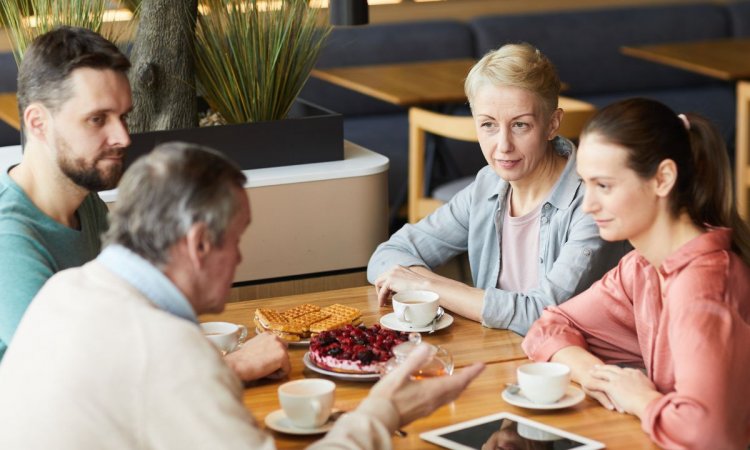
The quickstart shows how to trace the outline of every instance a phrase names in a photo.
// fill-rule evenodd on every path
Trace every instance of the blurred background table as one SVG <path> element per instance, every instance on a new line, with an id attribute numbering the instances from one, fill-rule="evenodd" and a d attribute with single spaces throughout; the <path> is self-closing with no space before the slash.
<path id="1" fill-rule="evenodd" d="M 0 93 L 0 119 L 20 131 L 20 120 L 18 112 L 18 106 L 16 97 L 16 93 Z"/>
<path id="2" fill-rule="evenodd" d="M 662 64 L 671 66 L 727 81 L 735 81 L 741 79 L 750 79 L 750 38 L 735 38 L 700 41 L 678 42 L 662 44 L 639 46 L 626 46 L 621 49 L 623 54 Z"/>
<path id="3" fill-rule="evenodd" d="M 438 60 L 432 61 L 345 67 L 321 69 L 313 69 L 311 75 L 315 77 L 349 89 L 399 106 L 409 106 L 435 104 L 460 103 L 466 100 L 463 87 L 465 79 L 470 69 L 477 62 L 473 59 L 457 59 L 455 60 Z"/>
<path id="4" fill-rule="evenodd" d="M 735 181 L 737 207 L 744 220 L 750 220 L 750 80 L 750 37 L 701 41 L 682 42 L 631 47 L 627 46 L 620 48 L 623 54 L 678 68 L 723 80 L 737 82 L 737 95 Z"/>
<path id="5" fill-rule="evenodd" d="M 403 428 L 407 436 L 393 438 L 394 449 L 438 448 L 418 438 L 421 432 L 504 411 L 510 412 L 603 442 L 611 449 L 652 449 L 656 448 L 642 431 L 637 418 L 609 411 L 590 398 L 571 408 L 548 411 L 541 411 L 518 408 L 507 403 L 500 397 L 506 383 L 515 381 L 515 369 L 528 361 L 520 347 L 521 337 L 509 331 L 489 329 L 454 314 L 454 324 L 431 335 L 423 334 L 424 341 L 445 347 L 453 353 L 458 369 L 474 361 L 484 361 L 487 365 L 485 370 L 456 401 L 442 407 L 428 417 L 418 420 Z M 356 307 L 362 310 L 364 323 L 369 326 L 377 322 L 381 316 L 391 311 L 390 308 L 379 308 L 373 286 L 228 304 L 226 311 L 217 315 L 200 316 L 201 321 L 221 320 L 244 324 L 252 330 L 255 308 L 267 307 L 283 310 L 302 303 L 310 303 L 323 306 L 339 303 Z M 277 395 L 277 387 L 285 381 L 260 380 L 246 388 L 243 400 L 262 428 L 266 416 L 280 408 Z M 354 409 L 359 402 L 367 396 L 372 383 L 345 381 L 333 378 L 337 385 L 335 408 L 346 410 Z M 292 366 L 289 380 L 324 376 L 305 368 L 301 358 L 308 349 L 304 346 L 290 346 L 289 350 Z M 278 449 L 301 449 L 315 440 L 319 436 L 298 436 L 272 432 Z"/>

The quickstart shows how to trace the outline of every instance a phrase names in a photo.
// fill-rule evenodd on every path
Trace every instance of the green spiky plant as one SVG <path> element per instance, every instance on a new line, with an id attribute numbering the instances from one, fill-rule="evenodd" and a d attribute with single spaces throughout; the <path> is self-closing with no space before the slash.
<path id="1" fill-rule="evenodd" d="M 213 110 L 219 112 L 227 122 L 232 123 L 278 120 L 285 118 L 311 71 L 331 27 L 319 16 L 319 9 L 310 7 L 307 0 L 279 0 L 272 2 L 260 2 L 256 0 L 205 0 L 203 14 L 199 14 L 196 25 L 195 62 L 197 79 L 202 93 Z"/>
<path id="2" fill-rule="evenodd" d="M 104 14 L 108 4 L 108 0 L 29 0 L 28 2 L 10 1 L 1 2 L 3 25 L 12 40 L 14 57 L 19 65 L 27 46 L 38 36 L 47 32 L 60 25 L 71 25 L 90 29 L 100 33 L 112 41 L 117 41 L 119 36 L 114 32 L 108 32 L 102 28 Z M 30 13 L 31 17 L 27 17 Z"/>

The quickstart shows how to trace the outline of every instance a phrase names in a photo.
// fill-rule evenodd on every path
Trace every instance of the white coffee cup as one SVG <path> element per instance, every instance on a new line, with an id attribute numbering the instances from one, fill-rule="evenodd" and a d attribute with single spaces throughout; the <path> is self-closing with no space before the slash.
<path id="1" fill-rule="evenodd" d="M 395 294 L 392 299 L 393 308 L 399 320 L 410 324 L 416 327 L 422 327 L 428 325 L 436 316 L 439 305 L 439 295 L 433 291 L 415 290 L 410 291 L 402 291 Z"/>
<path id="2" fill-rule="evenodd" d="M 247 337 L 248 332 L 245 326 L 227 322 L 207 322 L 201 324 L 202 330 L 205 337 L 210 341 L 224 354 L 230 353 L 236 349 Z"/>
<path id="3" fill-rule="evenodd" d="M 331 381 L 323 379 L 312 378 L 292 381 L 282 384 L 278 389 L 278 395 L 281 406 L 284 412 L 293 425 L 302 428 L 317 428 L 326 423 L 330 415 L 334 402 L 335 384 Z"/>
<path id="4" fill-rule="evenodd" d="M 570 383 L 570 368 L 566 365 L 560 363 L 548 362 L 537 362 L 523 365 L 517 368 L 517 375 L 518 383 L 523 395 L 534 403 L 543 404 L 550 404 L 556 402 L 564 396 Z"/>

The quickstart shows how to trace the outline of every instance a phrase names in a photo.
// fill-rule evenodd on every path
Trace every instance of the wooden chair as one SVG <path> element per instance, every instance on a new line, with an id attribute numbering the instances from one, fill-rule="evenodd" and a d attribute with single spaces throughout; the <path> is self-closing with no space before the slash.
<path id="1" fill-rule="evenodd" d="M 442 137 L 471 142 L 478 142 L 473 118 L 469 116 L 453 116 L 430 111 L 415 107 L 409 109 L 409 144 L 408 175 L 409 179 L 408 188 L 408 219 L 410 223 L 414 223 L 426 216 L 439 207 L 444 202 L 426 196 L 424 192 L 425 180 L 425 162 L 426 132 Z"/>
<path id="2" fill-rule="evenodd" d="M 750 197 L 748 193 L 750 186 L 750 81 L 739 81 L 737 84 L 737 125 L 735 166 L 736 174 L 736 199 L 738 211 L 742 218 L 746 221 L 750 221 Z"/>
<path id="3" fill-rule="evenodd" d="M 425 181 L 425 145 L 427 132 L 442 137 L 471 142 L 478 142 L 473 118 L 469 116 L 452 116 L 426 110 L 412 106 L 409 111 L 409 148 L 408 219 L 409 223 L 415 223 L 442 205 L 443 201 L 426 196 L 424 191 Z M 585 124 L 596 110 L 592 104 L 566 97 L 559 97 L 559 105 L 565 112 L 559 134 L 568 138 L 577 138 Z M 467 177 L 465 184 L 468 185 L 474 177 Z"/>

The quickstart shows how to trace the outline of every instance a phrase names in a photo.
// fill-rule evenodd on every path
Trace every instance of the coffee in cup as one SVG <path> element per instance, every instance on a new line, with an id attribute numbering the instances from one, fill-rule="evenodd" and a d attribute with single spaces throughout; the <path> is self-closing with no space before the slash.
<path id="1" fill-rule="evenodd" d="M 301 428 L 319 428 L 328 421 L 334 403 L 335 383 L 329 380 L 312 378 L 292 381 L 282 384 L 278 389 L 278 395 L 281 406 L 287 417 L 294 426 Z"/>
<path id="2" fill-rule="evenodd" d="M 244 325 L 240 325 L 227 322 L 207 322 L 201 324 L 201 326 L 204 336 L 210 341 L 225 355 L 237 349 L 240 344 L 244 342 L 247 337 L 247 329 Z"/>
<path id="3" fill-rule="evenodd" d="M 416 327 L 423 327 L 431 323 L 436 316 L 439 304 L 439 296 L 436 292 L 422 290 L 400 291 L 394 295 L 392 301 L 393 308 L 399 320 Z"/>
<path id="4" fill-rule="evenodd" d="M 564 364 L 552 362 L 537 362 L 523 365 L 517 368 L 517 377 L 519 386 L 523 395 L 528 399 L 534 403 L 543 404 L 550 404 L 556 402 L 564 396 L 568 388 L 570 381 L 570 368 Z"/>

